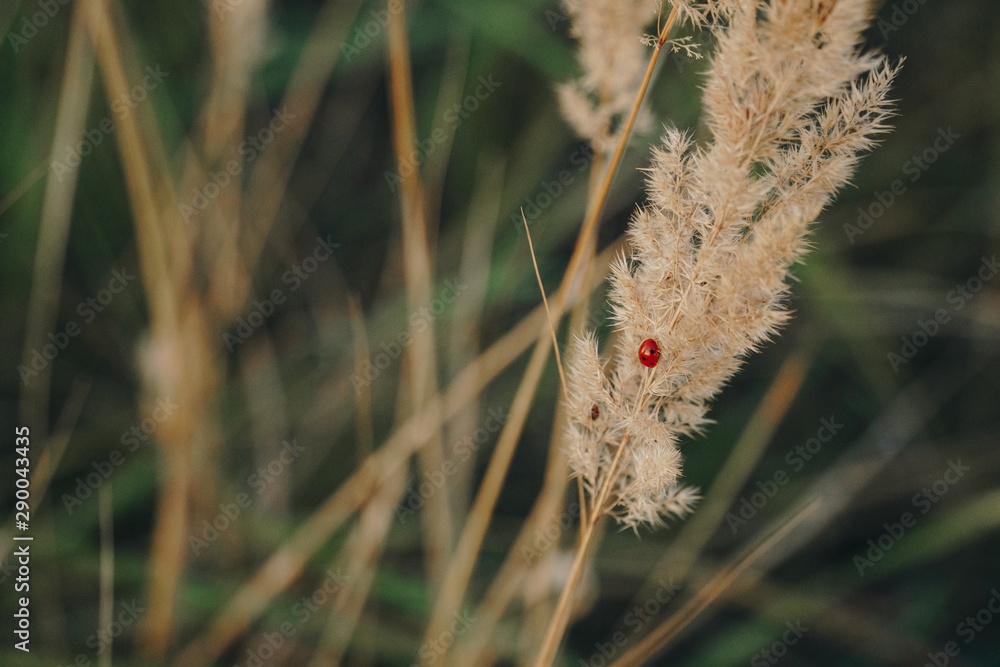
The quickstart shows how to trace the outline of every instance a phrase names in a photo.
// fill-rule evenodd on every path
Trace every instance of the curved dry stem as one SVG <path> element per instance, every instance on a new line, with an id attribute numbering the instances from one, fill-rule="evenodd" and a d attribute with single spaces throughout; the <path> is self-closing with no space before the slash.
<path id="1" fill-rule="evenodd" d="M 408 168 L 408 158 L 417 144 L 409 48 L 406 30 L 405 2 L 401 2 L 398 11 L 388 13 L 388 47 L 394 148 L 399 167 L 402 219 L 403 269 L 409 306 L 412 313 L 431 306 L 433 267 L 427 240 L 428 222 L 426 216 L 423 184 L 418 170 Z M 414 411 L 423 408 L 429 397 L 437 393 L 436 356 L 434 341 L 435 328 L 432 321 L 415 322 L 411 318 L 410 327 L 412 346 L 407 355 L 410 374 L 409 398 Z M 445 566 L 450 557 L 452 545 L 452 530 L 447 485 L 426 499 L 426 512 L 421 513 L 426 531 L 424 541 L 429 579 L 435 586 L 444 579 Z M 441 470 L 444 461 L 441 431 L 439 426 L 419 452 L 420 464 L 425 473 Z"/>

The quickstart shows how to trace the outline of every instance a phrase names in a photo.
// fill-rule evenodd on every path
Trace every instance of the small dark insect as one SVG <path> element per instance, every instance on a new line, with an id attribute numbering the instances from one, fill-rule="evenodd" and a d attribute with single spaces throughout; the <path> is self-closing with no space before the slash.
<path id="1" fill-rule="evenodd" d="M 600 415 L 600 411 L 598 406 L 594 405 L 591 410 L 591 419 L 594 420 L 598 419 Z"/>
<path id="2" fill-rule="evenodd" d="M 659 358 L 659 351 L 658 344 L 651 338 L 646 340 L 640 345 L 638 354 L 640 362 L 651 369 L 657 365 Z"/>

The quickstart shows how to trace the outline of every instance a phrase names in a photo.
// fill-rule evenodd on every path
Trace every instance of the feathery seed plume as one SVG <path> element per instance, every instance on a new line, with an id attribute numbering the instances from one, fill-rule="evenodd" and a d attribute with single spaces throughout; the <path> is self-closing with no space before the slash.
<path id="1" fill-rule="evenodd" d="M 840 187 L 847 183 L 862 153 L 873 147 L 891 115 L 887 91 L 898 68 L 879 55 L 860 51 L 861 35 L 872 17 L 869 0 L 711 0 L 707 2 L 677 1 L 687 18 L 709 27 L 717 42 L 702 100 L 712 141 L 699 147 L 679 129 L 667 129 L 648 169 L 648 203 L 634 215 L 629 227 L 630 252 L 612 265 L 610 298 L 618 336 L 611 370 L 606 370 L 593 335 L 575 341 L 568 370 L 570 429 L 567 448 L 571 466 L 592 499 L 607 482 L 609 503 L 595 510 L 613 513 L 625 527 L 662 524 L 664 516 L 686 514 L 696 499 L 696 491 L 679 484 L 683 467 L 677 439 L 702 431 L 709 402 L 739 367 L 744 357 L 765 342 L 790 317 L 784 305 L 789 267 L 807 251 L 808 228 Z M 657 342 L 661 354 L 655 368 L 646 368 L 637 357 L 640 343 L 649 338 Z"/>
<path id="2" fill-rule="evenodd" d="M 648 51 L 639 40 L 643 31 L 657 15 L 657 4 L 651 0 L 564 0 L 564 6 L 572 21 L 571 34 L 579 41 L 578 58 L 584 73 L 579 80 L 558 86 L 558 96 L 563 114 L 581 137 L 587 139 L 597 151 L 608 152 L 613 134 L 615 118 L 626 115 L 633 101 L 636 89 L 643 76 Z"/>

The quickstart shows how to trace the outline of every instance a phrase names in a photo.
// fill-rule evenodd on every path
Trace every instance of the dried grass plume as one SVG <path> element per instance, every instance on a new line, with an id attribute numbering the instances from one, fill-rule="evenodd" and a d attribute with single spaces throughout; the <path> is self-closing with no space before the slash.
<path id="1" fill-rule="evenodd" d="M 872 148 L 891 115 L 887 93 L 898 66 L 859 48 L 872 11 L 868 0 L 758 0 L 694 2 L 678 2 L 682 15 L 709 28 L 717 42 L 703 96 L 705 118 L 712 138 L 705 146 L 695 145 L 685 133 L 669 127 L 654 154 L 647 181 L 649 203 L 634 215 L 629 227 L 630 252 L 613 265 L 610 296 L 617 333 L 613 359 L 602 362 L 594 336 L 575 341 L 568 367 L 570 425 L 567 449 L 573 472 L 580 477 L 592 499 L 607 481 L 611 490 L 608 504 L 595 510 L 614 513 L 625 527 L 661 524 L 665 516 L 686 514 L 697 494 L 680 484 L 682 460 L 677 441 L 704 428 L 708 404 L 748 355 L 768 339 L 790 317 L 784 305 L 789 268 L 806 252 L 809 226 L 851 176 L 861 154 Z M 641 365 L 636 354 L 642 341 L 652 338 L 662 352 L 655 369 Z"/>
<path id="2" fill-rule="evenodd" d="M 643 31 L 657 15 L 657 4 L 651 0 L 564 0 L 563 4 L 571 20 L 571 33 L 579 42 L 578 59 L 584 73 L 578 80 L 559 86 L 558 95 L 563 114 L 581 137 L 589 141 L 597 151 L 609 152 L 616 119 L 622 117 L 629 111 L 648 59 L 648 49 L 640 42 Z"/>

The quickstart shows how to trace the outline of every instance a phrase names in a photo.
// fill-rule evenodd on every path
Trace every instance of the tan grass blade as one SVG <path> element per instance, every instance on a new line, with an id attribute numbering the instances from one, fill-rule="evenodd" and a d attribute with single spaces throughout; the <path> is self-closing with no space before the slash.
<path id="1" fill-rule="evenodd" d="M 336 569 L 346 571 L 346 582 L 338 591 L 317 652 L 309 667 L 321 667 L 341 664 L 371 590 L 376 574 L 377 566 L 385 547 L 385 540 L 391 528 L 397 507 L 406 488 L 408 468 L 402 465 L 365 506 L 342 554 L 338 557 Z"/>
<path id="2" fill-rule="evenodd" d="M 545 558 L 547 554 L 559 548 L 558 540 L 548 544 L 531 560 L 524 555 L 532 548 L 528 543 L 539 535 L 555 518 L 560 522 L 559 511 L 562 506 L 569 475 L 567 460 L 561 446 L 566 420 L 565 410 L 560 402 L 557 406 L 550 441 L 550 448 L 542 488 L 506 557 L 489 587 L 474 616 L 478 620 L 455 649 L 454 665 L 479 664 L 494 629 L 522 585 L 526 573 Z M 589 307 L 588 299 L 580 299 L 573 307 L 570 320 L 570 331 L 581 336 L 587 326 Z M 578 479 L 577 489 L 578 493 L 577 507 L 582 535 L 587 519 L 583 488 Z M 593 160 L 590 187 L 594 188 L 599 181 L 603 157 L 598 152 Z"/>
<path id="3" fill-rule="evenodd" d="M 335 560 L 334 567 L 336 572 L 346 569 L 346 580 L 337 590 L 332 612 L 329 617 L 310 667 L 323 667 L 340 664 L 356 628 L 376 574 L 377 564 L 384 549 L 384 542 L 391 527 L 391 517 L 406 484 L 408 467 L 401 467 L 361 511 L 358 522 L 353 529 L 344 550 Z M 371 419 L 371 387 L 367 384 L 356 390 L 359 450 L 362 459 L 371 453 L 373 442 L 373 427 Z M 355 295 L 350 295 L 349 305 L 355 342 L 356 368 L 369 358 L 369 345 L 367 331 L 358 299 Z M 401 403 L 405 403 L 405 396 L 400 396 Z"/>
<path id="4" fill-rule="evenodd" d="M 153 340 L 178 342 L 186 337 L 177 335 L 182 329 L 180 325 L 178 287 L 173 273 L 179 241 L 169 233 L 182 227 L 173 207 L 162 207 L 158 199 L 159 192 L 170 202 L 177 201 L 169 177 L 156 168 L 166 163 L 163 159 L 151 160 L 148 147 L 163 147 L 157 136 L 149 136 L 149 124 L 141 127 L 136 112 L 115 118 L 119 150 L 132 209 L 140 258 L 140 272 L 150 308 L 150 322 Z M 139 643 L 146 655 L 163 656 L 173 627 L 173 605 L 186 555 L 185 533 L 191 481 L 190 457 L 191 435 L 195 427 L 190 415 L 181 414 L 161 430 L 166 461 L 153 539 L 149 608 L 140 631 Z M 130 89 L 121 55 L 122 48 L 105 0 L 86 0 L 82 5 L 109 99 L 127 98 Z M 177 387 L 166 386 L 167 393 L 178 395 Z M 184 406 L 184 396 L 178 396 L 179 402 Z"/>
<path id="5" fill-rule="evenodd" d="M 567 389 L 564 369 L 561 358 L 555 326 L 548 303 L 543 283 L 541 279 L 539 271 L 529 228 L 522 208 L 521 212 L 524 228 L 526 233 L 533 266 L 545 310 L 553 347 L 555 355 L 563 393 L 565 395 Z"/>
<path id="6" fill-rule="evenodd" d="M 753 580 L 763 574 L 758 568 L 766 555 L 794 531 L 819 514 L 819 499 L 814 499 L 800 508 L 789 518 L 782 520 L 779 525 L 745 555 L 724 567 L 679 610 L 638 644 L 613 663 L 613 667 L 621 667 L 642 664 L 652 653 L 662 647 L 669 638 L 675 636 L 704 611 L 721 595 L 743 576 L 749 577 Z M 752 576 L 747 573 L 751 570 L 755 571 Z"/>
<path id="7" fill-rule="evenodd" d="M 399 167 L 402 220 L 403 270 L 410 312 L 417 312 L 431 305 L 433 264 L 427 240 L 428 232 L 423 185 L 418 169 L 406 169 L 409 156 L 417 145 L 417 140 L 405 6 L 405 2 L 400 2 L 399 11 L 389 12 L 387 33 L 394 147 Z M 420 514 L 426 529 L 425 548 L 430 583 L 436 588 L 444 579 L 446 566 L 452 550 L 453 533 L 447 485 L 443 485 L 425 501 L 425 511 Z M 410 400 L 415 410 L 420 410 L 437 391 L 435 337 L 434 323 L 426 320 L 422 328 L 411 318 L 410 334 L 413 341 L 406 355 L 411 376 Z M 441 470 L 444 462 L 441 428 L 437 428 L 419 452 L 420 467 L 425 474 Z"/>
<path id="8" fill-rule="evenodd" d="M 554 662 L 570 619 L 576 591 L 589 555 L 589 550 L 601 521 L 607 510 L 614 474 L 629 441 L 629 436 L 625 435 L 617 449 L 601 488 L 592 502 L 587 524 L 580 538 L 575 557 L 564 589 L 549 624 L 539 655 L 533 664 L 537 667 L 544 667 Z"/>

